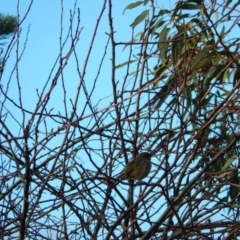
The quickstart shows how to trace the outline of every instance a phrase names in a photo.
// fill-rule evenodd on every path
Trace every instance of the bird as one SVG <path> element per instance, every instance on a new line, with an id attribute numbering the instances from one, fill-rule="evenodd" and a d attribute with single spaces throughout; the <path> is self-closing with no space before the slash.
<path id="1" fill-rule="evenodd" d="M 149 173 L 151 169 L 151 154 L 150 154 L 147 152 L 143 152 L 135 157 L 132 161 L 127 164 L 123 172 L 121 173 L 119 178 L 122 179 L 130 179 L 141 180 L 148 176 Z"/>

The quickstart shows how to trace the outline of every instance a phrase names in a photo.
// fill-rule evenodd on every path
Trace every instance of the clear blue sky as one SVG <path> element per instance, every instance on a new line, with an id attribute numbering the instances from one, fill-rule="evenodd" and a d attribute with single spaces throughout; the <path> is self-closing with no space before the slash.
<path id="1" fill-rule="evenodd" d="M 27 87 L 29 96 L 33 99 L 36 97 L 35 91 L 37 87 L 41 89 L 41 87 L 46 81 L 59 52 L 60 19 L 61 9 L 61 2 L 57 1 L 35 0 L 28 15 L 22 26 L 20 47 L 24 45 L 26 38 L 26 34 L 29 27 L 29 34 L 27 40 L 26 49 L 21 61 L 19 70 L 22 84 L 26 83 L 23 88 Z M 77 48 L 79 60 L 83 66 L 95 25 L 101 9 L 103 1 L 76 1 L 81 12 L 81 26 L 83 28 Z M 134 20 L 135 14 L 140 13 L 141 10 L 133 11 L 135 10 L 127 11 L 122 15 L 123 10 L 127 3 L 126 1 L 114 1 L 113 10 L 114 22 L 116 33 L 116 40 L 127 41 L 131 38 L 131 32 L 130 23 Z M 92 53 L 94 57 L 90 57 L 90 64 L 88 68 L 87 77 L 90 79 L 95 77 L 97 73 L 97 66 L 104 50 L 107 38 L 105 32 L 109 33 L 108 16 L 106 11 L 101 21 L 97 36 Z M 64 14 L 63 27 L 63 41 L 69 28 L 69 12 L 73 7 L 75 1 L 63 1 Z M 1 1 L 0 6 L 1 12 L 10 14 L 17 15 L 17 1 L 9 1 L 5 2 Z M 76 66 L 69 64 L 69 65 L 64 73 L 71 83 L 77 75 L 74 74 Z M 20 1 L 19 8 L 20 19 L 22 19 L 28 8 L 30 1 Z M 5 70 L 5 76 L 9 76 L 8 68 L 10 72 L 15 60 L 14 52 L 9 60 Z M 111 60 L 107 59 L 106 66 L 103 70 L 102 74 L 105 78 L 109 77 L 110 72 L 108 68 L 107 62 L 110 64 Z M 122 54 L 124 60 L 125 53 L 121 54 L 117 56 L 120 64 Z M 34 101 L 30 101 L 30 106 L 34 107 Z M 65 48 L 65 53 L 69 49 Z M 104 82 L 109 80 L 103 79 Z M 102 97 L 107 96 L 102 94 Z"/>
<path id="2" fill-rule="evenodd" d="M 61 1 L 38 0 L 34 0 L 33 4 L 29 13 L 21 26 L 20 49 L 24 48 L 26 41 L 26 48 L 19 65 L 19 78 L 21 83 L 21 87 L 23 103 L 24 108 L 31 112 L 35 109 L 38 98 L 36 93 L 36 89 L 41 91 L 47 80 L 59 53 L 60 45 L 59 41 L 60 31 Z M 78 6 L 81 12 L 80 16 L 81 20 L 80 24 L 83 28 L 77 48 L 78 57 L 80 64 L 80 69 L 83 66 L 97 20 L 104 1 L 96 0 L 94 1 L 77 1 Z M 87 71 L 85 80 L 90 90 L 98 72 L 98 66 L 105 50 L 104 48 L 108 38 L 109 28 L 107 11 L 106 10 L 100 24 Z M 131 2 L 115 0 L 113 3 L 113 21 L 116 33 L 116 41 L 130 41 L 132 34 L 130 25 L 138 14 L 142 11 L 140 7 L 135 10 L 126 11 L 124 15 L 122 14 L 125 6 Z M 102 68 L 93 99 L 93 105 L 97 104 L 99 99 L 102 99 L 112 94 L 111 79 L 111 53 L 108 52 Z M 70 84 L 66 84 L 67 94 L 67 101 L 70 106 L 69 98 L 75 99 L 76 88 L 79 82 L 79 77 L 76 71 L 76 65 L 74 61 L 70 60 L 64 72 L 64 80 Z M 51 96 L 51 100 L 48 109 L 54 108 L 53 113 L 63 112 L 62 86 L 60 81 Z M 68 0 L 63 2 L 64 13 L 63 22 L 63 42 L 67 34 L 69 27 L 70 9 L 73 9 L 74 1 Z M 4 70 L 1 84 L 6 85 L 16 62 L 16 54 L 14 48 Z M 1 13 L 5 13 L 17 16 L 17 1 L 12 0 L 10 1 L 0 1 L 0 5 Z M 10 85 L 9 94 L 14 100 L 18 102 L 18 88 L 16 82 L 16 72 L 14 72 Z M 123 46 L 118 46 L 117 64 L 124 62 L 129 54 L 128 50 L 122 51 Z M 19 11 L 20 19 L 23 18 L 29 6 L 29 0 L 19 1 Z M 9 102 L 5 105 L 15 116 L 19 116 L 18 120 L 21 124 L 21 112 Z M 19 127 L 13 119 L 9 119 L 8 124 L 11 124 L 11 130 L 17 135 L 23 133 L 19 133 Z M 100 108 L 108 106 L 113 100 L 112 95 L 99 104 Z M 51 143 L 53 148 L 62 141 L 62 136 L 59 136 Z M 117 72 L 117 79 L 122 80 L 126 72 L 119 70 Z M 68 52 L 69 42 L 63 52 L 64 53 Z M 95 143 L 95 148 L 100 148 L 99 143 Z M 51 79 L 52 79 L 57 69 L 54 69 Z M 51 128 L 50 123 L 48 121 L 48 127 Z M 57 181 L 52 184 L 58 185 Z M 50 196 L 46 195 L 44 197 L 48 198 Z M 79 106 L 84 105 L 80 102 Z M 52 127 L 56 128 L 53 123 Z M 88 165 L 84 167 L 90 168 Z M 118 168 L 118 172 L 122 170 Z M 86 160 L 84 163 L 88 164 Z M 82 157 L 81 153 L 78 154 Z"/>
<path id="3" fill-rule="evenodd" d="M 26 18 L 21 26 L 20 50 L 26 47 L 19 64 L 19 77 L 21 85 L 22 97 L 24 107 L 31 112 L 35 109 L 37 103 L 38 97 L 36 93 L 36 88 L 40 93 L 48 78 L 52 80 L 57 69 L 55 67 L 51 76 L 50 73 L 59 54 L 60 48 L 59 38 L 61 29 L 60 25 L 61 15 L 61 8 L 63 7 L 63 41 L 67 35 L 70 23 L 70 12 L 73 8 L 75 1 L 64 1 L 61 7 L 61 1 L 34 0 L 30 10 Z M 83 28 L 80 37 L 76 50 L 81 71 L 82 70 L 90 44 L 96 23 L 103 5 L 103 1 L 77 1 L 77 5 L 80 9 L 80 26 Z M 106 9 L 101 20 L 86 72 L 85 81 L 89 91 L 92 89 L 94 80 L 97 76 L 101 59 L 105 50 L 105 46 L 108 39 L 108 34 L 110 30 L 108 20 L 108 10 Z M 139 14 L 144 10 L 141 6 L 134 9 L 127 10 L 123 16 L 123 9 L 131 2 L 127 1 L 119 1 L 115 0 L 113 3 L 113 23 L 115 32 L 115 41 L 128 42 L 132 36 L 132 30 L 130 25 Z M 92 99 L 93 106 L 98 105 L 98 109 L 105 108 L 113 101 L 111 79 L 111 53 L 109 47 L 106 57 L 103 62 L 99 78 L 96 85 Z M 79 83 L 79 77 L 76 70 L 76 63 L 72 55 L 64 72 L 64 77 L 66 84 L 67 95 L 66 99 L 69 107 L 68 111 L 71 112 L 71 105 L 69 100 L 75 98 L 76 90 Z M 0 12 L 19 16 L 20 20 L 24 17 L 29 6 L 30 1 L 21 1 L 18 7 L 18 1 L 0 1 Z M 50 102 L 47 107 L 49 109 L 53 108 L 53 113 L 57 114 L 63 111 L 63 92 L 60 80 L 51 97 Z M 5 86 L 16 62 L 16 54 L 14 48 L 5 66 L 2 82 Z M 123 46 L 117 47 L 116 64 L 120 64 L 128 60 L 129 52 L 129 47 L 123 51 Z M 16 83 L 16 72 L 14 72 L 9 89 L 9 95 L 18 100 L 18 87 Z M 126 68 L 116 70 L 116 79 L 120 81 L 123 79 L 126 73 Z M 63 50 L 63 57 L 69 50 L 70 40 L 68 42 Z M 7 103 L 8 109 L 16 111 L 16 108 L 11 103 Z M 19 126 L 13 121 L 12 127 L 16 127 L 16 131 L 19 132 Z M 142 30 L 141 25 L 135 29 L 135 33 Z M 53 122 L 53 126 L 49 121 L 48 128 L 56 127 Z M 80 102 L 77 107 L 84 106 Z M 136 47 L 136 53 L 138 53 L 138 47 Z M 134 64 L 131 70 L 135 70 Z M 99 103 L 99 99 L 104 99 Z M 85 115 L 89 114 L 86 110 Z M 76 17 L 74 23 L 76 26 Z M 83 100 L 80 97 L 79 101 Z"/>
<path id="4" fill-rule="evenodd" d="M 70 12 L 73 8 L 75 1 L 64 1 L 61 7 L 61 1 L 57 1 L 35 0 L 26 18 L 21 26 L 20 51 L 25 47 L 24 53 L 19 64 L 19 77 L 21 86 L 23 105 L 27 110 L 32 111 L 35 109 L 38 98 L 36 92 L 36 88 L 40 93 L 48 78 L 52 79 L 56 71 L 55 67 L 51 76 L 49 75 L 60 51 L 60 44 L 59 39 L 61 27 L 60 28 L 61 8 L 63 7 L 63 42 L 67 35 L 70 23 Z M 102 8 L 103 1 L 77 1 L 77 5 L 80 9 L 80 15 L 82 31 L 76 49 L 81 71 L 84 64 L 89 48 L 96 22 Z M 102 17 L 90 58 L 88 64 L 85 80 L 88 88 L 92 90 L 93 82 L 98 73 L 98 69 L 105 47 L 108 38 L 109 28 L 107 11 L 106 9 Z M 131 29 L 130 25 L 138 14 L 142 12 L 142 7 L 126 11 L 123 16 L 123 9 L 131 2 L 125 1 L 113 1 L 113 21 L 116 33 L 115 40 L 128 42 L 131 38 Z M 106 99 L 98 104 L 98 108 L 103 108 L 107 106 L 112 102 L 111 71 L 111 54 L 109 49 L 106 58 L 101 69 L 100 76 L 98 81 L 92 98 L 92 102 L 95 107 L 100 99 Z M 69 98 L 74 99 L 77 87 L 79 83 L 79 77 L 76 70 L 76 64 L 73 55 L 64 71 L 64 78 L 70 84 L 66 84 L 67 96 L 68 104 L 70 105 Z M 1 12 L 18 16 L 22 19 L 24 17 L 29 6 L 30 1 L 21 1 L 18 7 L 18 1 L 15 0 L 6 2 L 0 1 L 0 6 Z M 63 111 L 63 96 L 62 87 L 60 82 L 51 96 L 50 104 L 47 109 L 54 108 L 52 112 L 57 113 Z M 13 49 L 5 67 L 2 79 L 2 84 L 6 84 L 16 62 L 16 56 L 15 49 Z M 119 46 L 117 56 L 117 65 L 127 60 L 129 53 L 128 48 L 123 52 L 123 46 Z M 9 89 L 9 94 L 17 98 L 18 94 L 18 88 L 15 80 L 16 76 L 16 72 L 14 72 Z M 121 81 L 125 75 L 125 71 L 117 70 L 117 79 Z M 70 41 L 69 40 L 63 51 L 64 56 L 69 50 Z M 10 104 L 9 109 L 13 108 L 16 112 L 16 108 Z M 18 127 L 16 124 L 16 129 L 18 132 Z M 76 26 L 76 17 L 74 23 Z M 140 31 L 140 27 L 136 31 Z"/>

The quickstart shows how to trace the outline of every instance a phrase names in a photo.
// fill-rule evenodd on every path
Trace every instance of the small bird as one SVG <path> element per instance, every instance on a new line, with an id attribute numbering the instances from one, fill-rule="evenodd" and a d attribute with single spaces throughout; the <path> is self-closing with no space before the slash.
<path id="1" fill-rule="evenodd" d="M 141 180 L 146 177 L 147 177 L 151 169 L 151 154 L 147 153 L 148 152 L 143 152 L 135 157 L 132 161 L 127 164 L 125 169 L 124 170 L 120 175 L 120 179 L 132 179 Z"/>

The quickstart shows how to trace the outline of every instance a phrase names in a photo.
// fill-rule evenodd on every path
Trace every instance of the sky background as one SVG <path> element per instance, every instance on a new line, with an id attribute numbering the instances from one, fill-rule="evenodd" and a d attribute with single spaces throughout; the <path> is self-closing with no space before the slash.
<path id="1" fill-rule="evenodd" d="M 20 80 L 22 96 L 21 96 L 24 108 L 32 112 L 36 107 L 38 99 L 37 91 L 41 92 L 48 79 L 52 80 L 56 74 L 59 61 L 58 58 L 60 50 L 61 14 L 63 8 L 62 35 L 62 41 L 63 43 L 68 33 L 70 22 L 70 13 L 74 8 L 75 1 L 56 1 L 34 0 L 30 10 L 25 19 L 21 25 L 21 29 L 19 45 L 19 56 L 24 51 L 19 62 L 18 69 L 18 73 L 13 70 L 16 63 L 16 48 L 13 49 L 5 67 L 2 79 L 2 84 L 6 85 L 9 79 L 12 79 L 8 88 L 8 94 L 14 98 L 18 102 L 19 91 L 16 79 L 17 73 Z M 109 46 L 100 73 L 99 72 L 99 65 L 102 59 L 110 30 L 108 18 L 108 10 L 106 9 L 101 19 L 86 70 L 85 81 L 89 93 L 93 87 L 94 81 L 99 74 L 99 79 L 96 84 L 93 95 L 91 99 L 93 105 L 100 109 L 104 108 L 113 102 L 111 78 L 112 64 L 110 47 Z M 102 9 L 103 1 L 77 1 L 77 6 L 80 10 L 80 27 L 82 29 L 76 49 L 76 52 L 81 72 L 85 63 L 91 42 L 96 23 Z M 132 2 L 126 1 L 120 1 L 114 0 L 112 8 L 113 23 L 115 30 L 115 41 L 129 42 L 132 37 L 132 29 L 130 25 L 141 12 L 147 8 L 140 6 L 134 9 L 128 10 L 123 14 L 124 8 Z M 68 84 L 65 85 L 67 94 L 66 99 L 70 107 L 70 99 L 75 99 L 76 91 L 79 84 L 79 77 L 77 70 L 76 61 L 72 55 L 66 67 L 63 72 L 63 77 Z M 18 16 L 20 20 L 24 18 L 29 7 L 30 1 L 0 1 L 0 8 L 2 13 Z M 57 114 L 64 111 L 62 86 L 60 81 L 51 95 L 50 102 L 47 106 L 48 110 L 53 108 L 52 112 Z M 116 61 L 116 65 L 124 62 L 128 60 L 129 52 L 129 48 L 124 49 L 123 45 L 117 46 Z M 124 78 L 126 73 L 126 68 L 121 68 L 116 71 L 116 79 L 120 82 L 119 87 L 121 91 L 121 82 Z M 7 102 L 5 106 L 17 115 L 22 113 L 11 102 Z M 19 132 L 19 126 L 14 119 L 7 120 L 12 122 L 12 128 Z M 63 49 L 63 57 L 69 51 L 70 41 L 68 41 Z M 143 30 L 141 24 L 134 29 L 134 35 Z M 85 100 L 80 97 L 78 107 L 80 108 L 84 106 Z M 55 123 L 48 122 L 48 128 L 56 127 Z M 132 64 L 130 67 L 130 72 L 136 70 L 136 65 Z M 165 5 L 174 7 L 174 3 L 166 1 Z M 73 31 L 77 23 L 77 17 L 74 17 Z M 134 50 L 138 53 L 139 46 L 134 46 Z M 83 115 L 90 114 L 87 109 Z M 131 77 L 129 77 L 129 84 L 131 84 Z M 71 107 L 67 110 L 71 113 Z M 57 67 L 53 67 L 56 62 Z M 10 42 L 11 38 L 7 40 Z"/>
<path id="2" fill-rule="evenodd" d="M 62 6 L 60 1 L 35 0 L 32 5 L 29 13 L 21 26 L 21 35 L 19 44 L 20 50 L 24 50 L 18 69 L 19 78 L 21 82 L 23 105 L 31 111 L 35 108 L 38 97 L 36 93 L 36 88 L 40 93 L 48 78 L 52 79 L 57 70 L 52 68 L 57 59 L 60 49 L 60 42 L 59 38 L 61 29 L 61 10 L 63 7 L 63 19 L 62 30 L 63 42 L 67 35 L 70 23 L 70 12 L 73 8 L 75 1 L 63 1 Z M 77 5 L 80 9 L 80 25 L 82 29 L 76 49 L 81 70 L 85 62 L 96 23 L 103 5 L 103 1 L 77 1 Z M 108 39 L 109 28 L 107 10 L 105 10 L 99 26 L 88 64 L 86 76 L 88 86 L 91 90 L 93 82 L 97 75 L 100 61 L 105 50 L 105 46 Z M 123 9 L 131 2 L 127 1 L 116 1 L 113 1 L 113 24 L 116 32 L 115 37 L 116 41 L 126 42 L 130 41 L 132 34 L 132 29 L 130 25 L 133 21 L 144 9 L 140 6 L 135 9 L 127 10 L 123 16 Z M 109 47 L 100 74 L 100 79 L 97 83 L 92 99 L 94 106 L 98 103 L 99 99 L 106 99 L 98 104 L 98 108 L 104 108 L 112 101 L 111 70 L 111 52 L 109 52 Z M 28 10 L 30 1 L 16 1 L 0 1 L 0 6 L 1 12 L 18 16 L 21 20 Z M 79 77 L 77 73 L 75 60 L 71 57 L 64 71 L 64 78 L 70 82 L 67 86 L 68 93 L 72 93 L 74 99 Z M 51 96 L 51 104 L 54 108 L 55 112 L 61 111 L 62 107 L 59 103 L 59 99 L 62 95 L 60 84 Z M 3 79 L 8 79 L 16 62 L 16 52 L 12 51 L 4 71 Z M 116 64 L 120 64 L 128 59 L 129 53 L 129 48 L 123 49 L 123 45 L 117 46 Z M 14 95 L 18 94 L 18 88 L 13 80 L 9 89 L 10 93 Z M 116 71 L 117 80 L 121 81 L 126 73 L 124 68 Z M 70 41 L 68 41 L 63 51 L 63 56 L 68 52 Z M 142 30 L 142 24 L 134 29 L 135 34 Z M 163 4 L 174 5 L 170 1 Z M 13 73 L 12 78 L 16 78 L 16 73 Z M 129 68 L 135 70 L 134 65 Z M 73 25 L 76 26 L 76 17 Z M 104 88 L 104 92 L 99 90 Z M 68 100 L 72 96 L 68 95 Z"/>
<path id="3" fill-rule="evenodd" d="M 63 6 L 63 42 L 67 35 L 70 23 L 70 11 L 76 2 L 71 0 L 64 1 L 61 7 L 61 1 L 34 0 L 33 4 L 22 25 L 19 46 L 20 51 L 19 56 L 24 49 L 24 52 L 18 66 L 18 73 L 21 85 L 22 97 L 23 105 L 25 109 L 31 112 L 35 109 L 38 99 L 36 88 L 40 93 L 48 78 L 52 80 L 56 72 L 57 68 L 53 68 L 59 54 L 60 48 L 60 42 L 59 38 L 61 29 L 60 23 L 61 19 L 61 9 Z M 92 1 L 87 1 L 77 1 L 77 5 L 80 9 L 80 14 L 82 31 L 76 49 L 81 71 L 85 62 L 96 23 L 103 5 L 103 1 L 98 0 Z M 106 9 L 100 23 L 93 47 L 91 55 L 89 59 L 85 81 L 89 90 L 92 89 L 94 80 L 98 74 L 99 64 L 104 53 L 109 31 L 108 14 Z M 116 31 L 115 38 L 116 41 L 129 42 L 132 36 L 132 30 L 130 25 L 137 15 L 141 13 L 143 9 L 141 7 L 131 10 L 127 10 L 123 16 L 124 7 L 132 2 L 115 0 L 113 3 L 113 23 Z M 108 49 L 99 77 L 92 100 L 94 106 L 98 104 L 98 108 L 102 108 L 106 107 L 113 101 L 111 81 L 111 53 Z M 18 103 L 19 91 L 16 80 L 16 71 L 12 72 L 16 63 L 16 50 L 14 47 L 6 64 L 2 78 L 2 83 L 5 88 L 10 78 L 11 81 L 8 88 L 8 94 Z M 79 81 L 79 77 L 76 70 L 76 64 L 74 59 L 70 59 L 67 66 L 64 70 L 64 78 L 69 83 L 66 85 L 68 105 L 70 105 L 70 98 L 74 99 Z M 17 16 L 22 19 L 28 10 L 30 1 L 13 1 L 0 1 L 0 5 L 1 13 Z M 63 112 L 63 95 L 61 82 L 59 82 L 53 93 L 47 108 L 53 108 L 53 113 Z M 4 105 L 18 119 L 8 118 L 8 124 L 16 135 L 21 135 L 17 121 L 21 123 L 22 113 L 9 101 Z M 117 64 L 125 62 L 129 55 L 129 50 L 127 47 L 123 52 L 123 44 L 117 48 Z M 63 141 L 64 133 L 49 143 L 48 146 L 53 148 L 58 145 Z M 116 71 L 118 81 L 122 81 L 127 71 L 120 69 Z M 68 41 L 63 51 L 63 56 L 68 52 L 70 43 Z M 56 123 L 48 121 L 48 128 L 56 128 Z M 91 169 L 90 165 L 87 161 L 83 161 L 85 168 Z M 81 102 L 86 100 L 80 98 L 78 106 L 81 107 L 85 104 Z M 96 140 L 93 146 L 96 148 L 102 147 Z M 78 153 L 79 159 L 86 159 L 82 153 Z M 102 164 L 102 158 L 96 158 L 96 163 Z M 74 229 L 76 219 L 68 218 L 73 224 Z M 44 193 L 42 198 L 47 200 L 50 196 Z M 55 181 L 52 185 L 57 187 L 61 182 Z M 140 26 L 135 29 L 135 33 L 141 30 Z M 117 170 L 118 174 L 123 168 L 123 166 Z M 79 177 L 75 171 L 76 176 L 72 175 L 73 178 Z M 26 124 L 31 115 L 26 118 Z M 7 41 L 11 42 L 11 36 Z M 76 18 L 73 24 L 76 25 Z M 132 70 L 136 70 L 133 65 Z M 99 99 L 104 99 L 99 103 Z M 109 123 L 113 120 L 109 118 Z M 57 217 L 60 212 L 56 212 Z"/>
<path id="4" fill-rule="evenodd" d="M 73 7 L 76 1 L 68 0 L 64 1 L 61 7 L 61 1 L 50 0 L 34 0 L 33 4 L 29 13 L 21 26 L 20 49 L 25 49 L 19 65 L 19 78 L 21 82 L 23 97 L 23 105 L 28 111 L 33 111 L 36 106 L 38 98 L 36 91 L 38 88 L 40 93 L 48 78 L 52 79 L 56 72 L 56 68 L 52 68 L 59 54 L 60 46 L 59 38 L 61 29 L 60 25 L 61 15 L 61 9 L 63 6 L 63 40 L 67 35 L 69 27 L 70 11 Z M 99 0 L 91 1 L 81 0 L 83 1 L 77 1 L 77 5 L 80 9 L 81 27 L 83 27 L 76 50 L 78 56 L 80 68 L 84 65 L 97 19 L 102 8 L 103 2 Z M 135 9 L 125 11 L 123 16 L 123 10 L 131 1 L 125 1 L 115 0 L 113 3 L 113 21 L 116 33 L 115 40 L 129 42 L 132 36 L 132 30 L 130 25 L 138 14 L 142 12 L 143 8 L 139 7 Z M 98 73 L 98 65 L 105 50 L 104 48 L 108 39 L 109 28 L 107 11 L 105 11 L 99 27 L 88 65 L 86 76 L 88 87 L 92 88 L 93 81 L 96 77 Z M 97 107 L 103 108 L 109 105 L 113 100 L 111 95 L 112 89 L 110 78 L 111 76 L 111 53 L 107 52 L 100 75 L 100 81 L 97 81 L 96 89 L 92 99 L 95 106 L 101 98 L 103 99 Z M 30 1 L 24 0 L 18 2 L 13 0 L 7 1 L 0 0 L 0 8 L 2 13 L 18 16 L 22 19 L 28 9 Z M 67 99 L 74 99 L 79 77 L 76 71 L 76 66 L 75 61 L 70 59 L 68 64 L 64 72 L 64 77 L 69 83 L 66 87 L 68 92 Z M 16 73 L 11 74 L 16 61 L 16 52 L 12 51 L 7 63 L 2 79 L 2 83 L 6 83 L 10 75 L 13 80 L 10 84 L 9 90 L 10 96 L 18 96 L 18 88 L 15 81 Z M 48 108 L 53 107 L 55 113 L 63 111 L 62 92 L 62 87 L 60 83 L 57 89 L 51 96 L 51 101 Z M 123 50 L 123 46 L 117 47 L 117 64 L 124 63 L 129 55 L 129 49 Z M 120 81 L 124 78 L 125 70 L 116 70 L 117 78 Z M 164 1 L 164 7 L 170 9 L 174 7 L 174 1 Z M 67 54 L 69 47 L 69 41 L 63 51 L 63 55 Z M 17 111 L 15 107 L 9 102 L 7 107 L 11 110 Z M 13 119 L 12 127 L 19 131 L 19 127 Z M 135 29 L 135 33 L 141 31 L 141 25 Z M 134 70 L 134 65 L 130 67 Z M 77 24 L 75 19 L 74 25 Z"/>
<path id="5" fill-rule="evenodd" d="M 73 9 L 74 1 L 63 1 L 63 7 L 60 1 L 46 1 L 36 0 L 33 4 L 29 13 L 21 26 L 22 29 L 20 46 L 23 48 L 26 40 L 26 49 L 20 63 L 20 69 L 19 67 L 21 81 L 23 88 L 27 87 L 29 94 L 25 100 L 29 103 L 31 108 L 31 102 L 34 106 L 34 101 L 28 102 L 30 95 L 32 100 L 36 97 L 36 87 L 40 88 L 46 81 L 59 53 L 60 45 L 59 39 L 60 31 L 60 22 L 61 6 L 64 10 L 63 25 L 63 40 L 67 33 L 69 28 L 70 10 Z M 80 8 L 81 26 L 83 28 L 77 48 L 77 52 L 79 57 L 81 67 L 85 60 L 97 19 L 102 8 L 102 1 L 78 1 L 77 3 Z M 100 23 L 100 28 L 99 28 L 92 53 L 94 58 L 91 57 L 89 63 L 91 67 L 88 68 L 87 77 L 90 79 L 95 77 L 98 66 L 93 64 L 98 63 L 102 53 L 108 37 L 105 32 L 109 33 L 107 14 L 105 13 Z M 133 19 L 133 12 L 127 11 L 123 17 L 122 12 L 127 2 L 121 1 L 115 1 L 113 9 L 114 23 L 116 27 L 117 35 L 122 40 L 129 41 L 131 34 L 130 24 Z M 1 12 L 14 15 L 18 15 L 17 10 L 17 1 L 1 1 L 0 6 Z M 71 83 L 77 75 L 73 74 L 77 67 L 69 62 L 67 69 L 64 73 Z M 29 6 L 29 1 L 20 1 L 19 8 L 20 20 L 24 16 Z M 14 64 L 15 59 L 14 56 L 8 61 L 9 71 L 11 71 L 10 65 Z M 108 77 L 110 72 L 107 65 L 103 70 Z M 6 68 L 5 76 L 10 76 Z M 65 49 L 65 54 L 68 49 L 69 45 Z M 110 65 L 111 60 L 107 61 Z M 26 36 L 29 29 L 28 37 Z M 102 78 L 102 82 L 106 81 Z"/>
<path id="6" fill-rule="evenodd" d="M 52 80 L 58 68 L 53 68 L 55 62 L 59 62 L 57 59 L 60 50 L 61 12 L 63 7 L 62 41 L 64 41 L 68 33 L 70 22 L 70 12 L 74 7 L 75 1 L 57 1 L 35 0 L 26 18 L 21 26 L 21 33 L 19 45 L 20 52 L 24 49 L 18 68 L 18 75 L 20 80 L 21 86 L 23 105 L 27 110 L 32 111 L 35 109 L 38 98 L 36 91 L 37 88 L 40 93 L 48 78 Z M 103 5 L 103 1 L 77 1 L 77 5 L 80 9 L 80 25 L 82 29 L 76 51 L 81 71 L 85 61 L 97 20 Z M 109 28 L 107 11 L 105 11 L 101 20 L 93 46 L 91 55 L 89 59 L 88 64 L 85 81 L 89 90 L 93 87 L 94 80 L 98 74 L 99 64 L 105 50 L 105 46 L 108 39 Z M 131 29 L 129 26 L 140 10 L 136 11 L 126 11 L 123 17 L 123 10 L 128 2 L 124 1 L 114 1 L 113 8 L 113 19 L 116 32 L 116 40 L 127 41 L 131 40 Z M 101 69 L 100 76 L 101 81 L 98 81 L 92 98 L 93 105 L 96 105 L 100 99 L 105 99 L 107 95 L 109 97 L 97 106 L 100 108 L 108 106 L 112 99 L 111 95 L 112 91 L 110 78 L 111 76 L 111 53 L 107 52 L 106 58 Z M 69 82 L 66 85 L 68 104 L 70 99 L 74 99 L 77 87 L 79 83 L 79 78 L 75 61 L 72 56 L 68 62 L 68 64 L 64 71 L 64 77 Z M 2 82 L 7 82 L 10 77 L 13 79 L 9 86 L 9 94 L 14 97 L 19 94 L 18 87 L 16 83 L 16 70 L 12 75 L 12 71 L 16 63 L 16 53 L 14 48 L 5 66 Z M 28 10 L 30 1 L 0 1 L 0 6 L 1 12 L 17 16 L 22 19 Z M 58 85 L 51 96 L 50 104 L 47 106 L 52 109 L 56 113 L 63 111 L 62 99 L 63 95 L 61 83 Z M 128 54 L 128 50 L 122 51 L 123 46 L 119 46 L 120 54 L 117 54 L 117 61 L 121 62 L 125 61 Z M 68 41 L 63 50 L 63 57 L 69 51 L 70 41 Z M 7 108 L 17 111 L 15 107 L 9 102 Z M 125 76 L 118 70 L 119 80 Z M 75 17 L 73 25 L 74 31 L 77 22 Z M 83 106 L 83 104 L 78 104 L 78 106 Z M 15 129 L 18 130 L 18 125 Z"/>
<path id="7" fill-rule="evenodd" d="M 67 34 L 69 27 L 70 11 L 76 2 L 72 0 L 64 1 L 62 6 L 60 1 L 35 0 L 28 15 L 21 26 L 20 50 L 26 47 L 19 66 L 19 74 L 22 86 L 22 90 L 28 92 L 23 94 L 23 98 L 25 105 L 30 109 L 34 108 L 38 98 L 36 94 L 36 88 L 40 89 L 45 83 L 48 78 L 59 53 L 60 47 L 59 37 L 61 29 L 60 25 L 61 9 L 63 7 L 63 41 Z M 86 59 L 86 55 L 89 49 L 90 43 L 99 13 L 102 8 L 103 1 L 77 1 L 77 5 L 80 9 L 80 14 L 82 31 L 80 37 L 76 50 L 78 55 L 80 66 L 82 67 Z M 113 21 L 116 33 L 115 38 L 116 41 L 124 41 L 128 42 L 131 38 L 132 32 L 130 25 L 133 21 L 143 10 L 141 6 L 134 9 L 127 10 L 123 16 L 123 9 L 132 1 L 119 1 L 115 0 L 113 3 Z M 109 28 L 107 11 L 105 11 L 99 27 L 88 65 L 86 77 L 89 82 L 89 88 L 92 87 L 91 83 L 98 73 L 98 65 L 105 49 L 104 48 L 108 38 Z M 93 98 L 95 103 L 112 92 L 110 81 L 111 65 L 110 52 L 108 52 L 100 74 L 101 81 L 98 81 L 97 89 L 102 88 L 104 83 L 104 91 L 95 91 Z M 10 1 L 0 1 L 0 6 L 1 12 L 18 16 L 22 19 L 28 9 L 30 1 L 20 1 L 12 0 Z M 74 83 L 78 83 L 78 76 L 76 73 L 76 66 L 71 58 L 64 72 L 64 76 L 69 80 L 69 91 L 75 93 L 75 87 Z M 8 78 L 16 61 L 16 56 L 13 50 L 4 72 L 3 78 Z M 117 49 L 117 64 L 125 62 L 129 54 L 128 48 L 124 50 L 121 44 Z M 175 5 L 175 1 L 165 1 L 160 6 L 171 10 Z M 125 72 L 120 69 L 116 73 L 119 80 L 123 79 Z M 53 105 L 56 101 L 59 103 L 59 94 L 56 90 L 56 96 L 52 95 Z M 63 55 L 69 50 L 69 41 L 63 51 Z M 135 30 L 135 34 L 142 30 L 141 23 Z M 13 94 L 17 91 L 16 86 L 12 86 L 10 90 Z M 104 107 L 112 98 L 102 104 L 100 103 L 99 107 Z M 57 112 L 57 107 L 55 104 L 55 109 Z M 132 71 L 135 66 L 133 65 Z"/>

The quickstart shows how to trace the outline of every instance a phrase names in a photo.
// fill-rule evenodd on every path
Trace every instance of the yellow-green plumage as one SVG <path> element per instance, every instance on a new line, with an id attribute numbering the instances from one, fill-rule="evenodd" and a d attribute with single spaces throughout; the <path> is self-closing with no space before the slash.
<path id="1" fill-rule="evenodd" d="M 132 161 L 127 164 L 125 170 L 121 173 L 120 178 L 123 179 L 135 179 L 140 180 L 148 176 L 149 173 L 151 169 L 151 156 L 149 153 L 145 152 L 136 156 Z"/>

